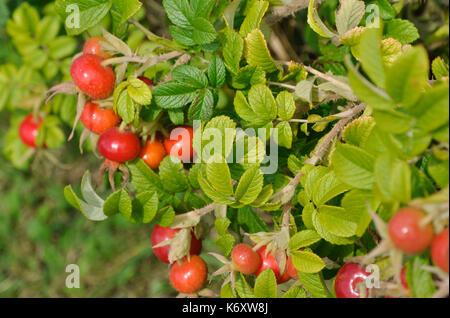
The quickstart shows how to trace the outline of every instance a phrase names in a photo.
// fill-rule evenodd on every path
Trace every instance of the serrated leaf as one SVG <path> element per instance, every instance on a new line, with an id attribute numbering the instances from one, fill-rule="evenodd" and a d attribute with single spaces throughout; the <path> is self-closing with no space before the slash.
<path id="1" fill-rule="evenodd" d="M 230 234 L 225 234 L 220 236 L 215 240 L 215 242 L 216 246 L 222 251 L 225 256 L 228 256 L 230 253 L 232 249 L 235 242 L 235 241 L 234 237 Z"/>
<path id="2" fill-rule="evenodd" d="M 245 39 L 245 57 L 249 65 L 260 66 L 265 72 L 270 73 L 274 72 L 278 70 L 277 66 L 273 60 L 268 49 L 267 44 L 262 33 L 259 29 L 255 29 L 249 33 Z"/>
<path id="3" fill-rule="evenodd" d="M 256 200 L 262 189 L 264 179 L 259 167 L 256 166 L 247 170 L 246 170 L 239 181 L 238 185 L 235 192 L 235 199 L 243 204 L 249 204 Z"/>
<path id="4" fill-rule="evenodd" d="M 146 191 L 138 194 L 132 202 L 132 206 L 133 210 L 131 218 L 135 221 L 139 223 L 145 223 L 143 224 L 150 223 L 154 219 L 158 211 L 158 204 L 159 202 L 157 194 L 155 191 Z"/>
<path id="5" fill-rule="evenodd" d="M 395 62 L 387 69 L 386 76 L 386 90 L 389 95 L 395 102 L 399 103 L 405 107 L 409 107 L 415 103 L 422 93 L 427 84 L 429 68 L 427 53 L 424 48 L 416 47 L 408 50 L 395 60 Z"/>
<path id="6" fill-rule="evenodd" d="M 317 12 L 315 0 L 310 0 L 309 2 L 307 20 L 308 23 L 311 28 L 312 29 L 321 36 L 327 38 L 332 38 L 337 35 L 329 29 L 323 22 L 319 16 L 318 12 Z"/>
<path id="7" fill-rule="evenodd" d="M 335 150 L 332 155 L 332 159 L 333 167 L 337 177 L 343 182 L 353 187 L 363 189 L 371 189 L 374 182 L 374 173 L 373 175 L 375 159 L 368 153 L 360 148 L 351 145 L 338 143 Z"/>
<path id="8" fill-rule="evenodd" d="M 312 274 L 320 272 L 325 266 L 325 264 L 321 258 L 315 254 L 311 252 L 307 251 L 296 251 L 291 253 L 293 265 L 300 272 Z"/>
<path id="9" fill-rule="evenodd" d="M 165 109 L 169 109 L 180 108 L 185 106 L 193 101 L 197 95 L 195 87 L 181 83 L 174 82 L 170 82 L 159 85 L 154 89 L 153 94 L 156 104 L 161 108 Z"/>
<path id="10" fill-rule="evenodd" d="M 227 27 L 223 33 L 223 37 L 221 37 L 221 40 L 223 48 L 222 52 L 226 66 L 232 73 L 237 74 L 240 68 L 239 64 L 243 54 L 244 46 L 244 40 L 233 30 Z"/>
<path id="11" fill-rule="evenodd" d="M 436 289 L 434 286 L 433 281 L 432 274 L 424 269 L 422 268 L 425 266 L 429 266 L 430 264 L 428 254 L 421 255 L 415 256 L 413 260 L 407 265 L 406 276 L 406 281 L 408 282 L 409 288 L 413 296 L 419 298 L 429 298 L 435 293 Z"/>
<path id="12" fill-rule="evenodd" d="M 283 121 L 279 123 L 278 123 L 275 128 L 276 129 L 278 130 L 278 145 L 285 148 L 290 149 L 292 146 L 293 133 L 290 125 L 288 121 Z"/>
<path id="13" fill-rule="evenodd" d="M 248 98 L 249 104 L 252 109 L 257 117 L 261 119 L 272 120 L 276 118 L 277 114 L 277 107 L 276 102 L 272 94 L 272 93 L 268 87 L 262 84 L 258 84 L 251 87 L 248 94 Z"/>
<path id="14" fill-rule="evenodd" d="M 255 296 L 253 293 L 253 292 L 245 279 L 244 275 L 241 272 L 236 278 L 235 287 L 239 297 L 244 298 L 255 298 Z"/>
<path id="15" fill-rule="evenodd" d="M 117 100 L 117 105 L 116 103 L 115 107 L 117 110 L 117 114 L 121 117 L 123 121 L 127 123 L 131 123 L 135 121 L 137 115 L 137 106 L 135 102 L 131 97 L 128 92 L 128 90 L 124 91 L 122 91 Z"/>
<path id="16" fill-rule="evenodd" d="M 307 295 L 306 290 L 299 286 L 293 285 L 292 287 L 283 294 L 282 298 L 307 298 Z"/>
<path id="17" fill-rule="evenodd" d="M 365 145 L 376 123 L 372 117 L 361 117 L 356 119 L 346 126 L 342 133 L 342 138 L 346 143 L 351 144 L 355 146 L 364 148 L 364 144 Z"/>
<path id="18" fill-rule="evenodd" d="M 175 81 L 197 88 L 204 88 L 208 86 L 208 80 L 205 74 L 201 70 L 194 66 L 188 65 L 180 65 L 175 68 L 172 72 L 172 76 Z"/>
<path id="19" fill-rule="evenodd" d="M 172 23 L 176 25 L 184 28 L 191 27 L 189 20 L 192 15 L 192 10 L 187 0 L 163 0 L 162 3 L 164 7 L 166 13 L 169 19 Z"/>
<path id="20" fill-rule="evenodd" d="M 277 95 L 276 100 L 278 108 L 278 117 L 283 120 L 288 120 L 292 119 L 296 109 L 295 102 L 292 93 L 291 93 L 287 91 L 282 91 Z"/>
<path id="21" fill-rule="evenodd" d="M 390 37 L 399 40 L 403 44 L 408 44 L 413 42 L 419 38 L 419 34 L 417 29 L 412 22 L 408 20 L 400 19 L 395 19 L 386 22 L 384 26 L 384 38 L 389 38 Z"/>
<path id="22" fill-rule="evenodd" d="M 372 190 L 363 190 L 355 189 L 345 194 L 341 202 L 341 206 L 345 209 L 346 213 L 357 223 L 356 236 L 361 237 L 364 233 L 372 220 L 370 215 L 367 210 L 367 203 L 369 203 L 372 210 L 376 211 L 379 205 L 379 201 L 375 199 Z"/>
<path id="23" fill-rule="evenodd" d="M 334 234 L 331 233 L 324 228 L 320 222 L 318 217 L 319 213 L 316 211 L 314 211 L 311 217 L 314 228 L 321 237 L 328 242 L 329 242 L 336 245 L 344 245 L 353 244 L 355 240 L 355 239 L 344 237 L 338 236 Z"/>
<path id="24" fill-rule="evenodd" d="M 253 3 L 250 9 L 247 13 L 244 20 L 241 25 L 239 33 L 244 39 L 252 30 L 259 28 L 262 19 L 269 6 L 269 2 L 267 1 L 257 0 L 252 2 Z"/>
<path id="25" fill-rule="evenodd" d="M 143 105 L 148 105 L 151 103 L 152 97 L 152 93 L 148 85 L 139 79 L 135 78 L 129 79 L 129 85 L 127 88 L 128 95 L 138 104 Z"/>
<path id="26" fill-rule="evenodd" d="M 368 28 L 361 36 L 359 47 L 360 61 L 365 72 L 376 85 L 381 88 L 385 88 L 386 79 L 384 67 L 382 59 L 381 52 L 380 43 L 381 39 L 380 30 L 373 28 Z"/>
<path id="27" fill-rule="evenodd" d="M 319 274 L 311 274 L 299 272 L 298 274 L 298 278 L 303 287 L 311 293 L 312 297 L 317 298 L 328 298 L 331 296 L 325 284 L 321 275 Z"/>
<path id="28" fill-rule="evenodd" d="M 261 218 L 258 214 L 254 212 L 252 208 L 248 206 L 244 206 L 238 210 L 237 215 L 237 222 L 242 228 L 245 232 L 250 234 L 269 231 L 269 229 L 267 225 Z"/>
<path id="29" fill-rule="evenodd" d="M 217 37 L 217 34 L 215 29 L 213 25 L 207 20 L 201 17 L 197 17 L 192 21 L 192 25 L 194 28 L 192 35 L 192 38 L 195 43 L 200 45 L 212 43 Z"/>
<path id="30" fill-rule="evenodd" d="M 256 298 L 277 298 L 277 284 L 275 275 L 273 271 L 269 268 L 258 275 L 257 279 L 256 277 L 254 292 Z"/>
<path id="31" fill-rule="evenodd" d="M 157 224 L 163 227 L 168 227 L 172 224 L 175 217 L 175 213 L 174 209 L 170 206 L 166 206 L 161 209 L 158 209 L 157 216 L 156 214 L 155 220 Z"/>
<path id="32" fill-rule="evenodd" d="M 345 32 L 358 26 L 358 25 L 365 13 L 365 5 L 363 1 L 353 0 L 341 0 L 339 9 L 336 13 L 336 24 L 337 30 L 340 35 L 344 34 Z"/>
<path id="33" fill-rule="evenodd" d="M 103 206 L 103 211 L 107 216 L 111 216 L 122 212 L 122 213 L 128 220 L 131 214 L 131 200 L 128 194 L 124 189 L 120 189 L 109 196 L 106 200 Z"/>
<path id="34" fill-rule="evenodd" d="M 343 193 L 350 189 L 351 187 L 345 184 L 339 180 L 336 176 L 334 171 L 330 171 L 325 175 L 320 178 L 317 182 L 312 192 L 312 199 L 316 206 L 319 206 L 327 202 L 338 195 Z"/>
<path id="35" fill-rule="evenodd" d="M 218 56 L 214 56 L 214 57 L 209 63 L 207 73 L 210 85 L 216 88 L 219 88 L 223 86 L 225 82 L 226 76 L 226 70 L 224 62 Z"/>
<path id="36" fill-rule="evenodd" d="M 356 235 L 357 225 L 352 216 L 344 209 L 340 207 L 322 205 L 318 207 L 317 218 L 323 228 L 328 232 L 336 236 L 343 237 L 350 237 Z"/>
<path id="37" fill-rule="evenodd" d="M 233 189 L 231 181 L 231 176 L 230 171 L 228 165 L 223 158 L 216 156 L 212 156 L 206 165 L 206 173 L 207 179 L 217 192 L 226 197 L 233 196 Z"/>
<path id="38" fill-rule="evenodd" d="M 289 247 L 291 251 L 297 250 L 301 248 L 307 247 L 321 240 L 321 238 L 315 230 L 302 230 L 302 231 L 295 233 L 290 239 L 289 243 Z"/>
<path id="39" fill-rule="evenodd" d="M 408 164 L 391 156 L 391 153 L 384 153 L 376 159 L 374 172 L 377 188 L 385 201 L 390 201 L 394 200 L 406 203 L 410 201 L 411 197 L 411 172 Z"/>
<path id="40" fill-rule="evenodd" d="M 449 67 L 447 63 L 440 57 L 436 57 L 432 62 L 432 72 L 436 79 L 440 79 L 443 77 L 448 77 L 449 75 Z"/>
<path id="41" fill-rule="evenodd" d="M 172 193 L 181 192 L 185 191 L 188 187 L 188 183 L 187 178 L 183 170 L 183 165 L 181 161 L 178 157 L 170 156 L 166 156 L 161 162 L 159 168 L 159 175 L 161 179 L 162 185 L 165 190 Z"/>
<path id="42" fill-rule="evenodd" d="M 211 119 L 214 109 L 214 98 L 213 93 L 209 90 L 203 90 L 199 95 L 195 102 L 191 104 L 188 113 L 188 118 L 191 120 L 195 120 L 208 121 Z"/>

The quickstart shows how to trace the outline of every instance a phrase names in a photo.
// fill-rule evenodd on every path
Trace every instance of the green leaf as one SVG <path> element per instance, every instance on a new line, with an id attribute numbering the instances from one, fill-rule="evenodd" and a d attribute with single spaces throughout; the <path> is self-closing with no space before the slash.
<path id="1" fill-rule="evenodd" d="M 292 129 L 288 121 L 283 121 L 279 123 L 278 123 L 275 128 L 276 129 L 278 130 L 278 145 L 289 149 L 292 147 L 292 142 L 293 136 Z"/>
<path id="2" fill-rule="evenodd" d="M 253 211 L 253 209 L 249 206 L 244 206 L 237 211 L 237 222 L 242 228 L 245 232 L 251 234 L 261 232 L 265 232 L 269 231 L 267 224 L 263 221 L 259 215 Z"/>
<path id="3" fill-rule="evenodd" d="M 271 120 L 276 119 L 277 113 L 277 105 L 275 100 L 270 89 L 266 86 L 262 84 L 258 84 L 251 87 L 248 94 L 248 99 L 250 106 L 258 118 L 266 120 Z"/>
<path id="4" fill-rule="evenodd" d="M 372 210 L 376 211 L 380 203 L 375 198 L 372 190 L 364 190 L 356 189 L 352 190 L 345 194 L 341 202 L 341 206 L 345 209 L 347 215 L 349 215 L 351 220 L 357 223 L 356 236 L 361 237 L 364 233 L 372 220 L 370 215 L 367 210 L 367 203 L 369 203 Z"/>
<path id="5" fill-rule="evenodd" d="M 230 171 L 228 165 L 224 160 L 224 159 L 217 156 L 212 156 L 206 165 L 206 173 L 207 179 L 217 192 L 224 196 L 228 197 L 233 195 L 233 187 L 231 181 L 231 176 Z"/>
<path id="6" fill-rule="evenodd" d="M 381 51 L 380 44 L 381 38 L 379 30 L 374 28 L 368 28 L 361 36 L 360 44 L 359 45 L 360 61 L 364 70 L 370 78 L 377 86 L 381 88 L 385 88 L 386 79 L 384 67 L 381 55 Z"/>
<path id="7" fill-rule="evenodd" d="M 167 206 L 161 209 L 158 209 L 157 216 L 156 214 L 155 220 L 157 224 L 163 227 L 168 227 L 172 224 L 175 217 L 175 212 L 172 206 Z"/>
<path id="8" fill-rule="evenodd" d="M 189 109 L 188 116 L 189 120 L 195 120 L 208 121 L 211 119 L 214 109 L 214 97 L 212 91 L 206 89 L 201 91 L 197 98 L 191 105 Z"/>
<path id="9" fill-rule="evenodd" d="M 321 240 L 321 238 L 319 234 L 314 230 L 302 230 L 302 231 L 295 233 L 290 239 L 289 243 L 289 247 L 291 251 L 297 250 L 301 248 L 307 247 Z"/>
<path id="10" fill-rule="evenodd" d="M 397 134 L 402 134 L 406 133 L 411 130 L 412 126 L 414 122 L 412 117 L 405 113 L 400 111 L 390 110 L 381 110 L 375 109 L 372 114 L 377 124 L 377 127 L 385 132 Z"/>
<path id="11" fill-rule="evenodd" d="M 355 240 L 349 237 L 344 237 L 336 235 L 328 231 L 321 223 L 319 219 L 319 213 L 314 210 L 311 217 L 314 228 L 321 237 L 328 242 L 337 245 L 344 245 L 353 244 Z M 322 216 L 322 221 L 325 220 L 326 225 L 333 230 L 338 233 L 340 232 L 340 229 L 335 226 L 331 224 L 331 220 L 326 219 L 328 215 L 331 215 L 331 208 L 327 213 Z M 350 222 L 343 220 L 342 224 L 346 227 L 341 231 L 345 234 L 349 234 L 348 232 L 354 231 L 354 225 Z M 327 211 L 327 209 L 324 210 Z M 339 217 L 336 218 L 339 219 Z"/>
<path id="12" fill-rule="evenodd" d="M 374 169 L 375 159 L 368 153 L 360 148 L 351 145 L 338 143 L 335 150 L 332 155 L 332 159 L 333 167 L 337 177 L 343 182 L 353 187 L 363 189 L 371 189 L 374 182 Z"/>
<path id="13" fill-rule="evenodd" d="M 224 196 L 220 193 L 213 187 L 212 186 L 206 178 L 205 173 L 200 169 L 198 177 L 198 181 L 201 188 L 205 195 L 215 202 L 220 204 L 224 204 L 228 205 L 233 203 L 234 201 Z"/>
<path id="14" fill-rule="evenodd" d="M 282 298 L 307 298 L 307 295 L 306 290 L 299 286 L 293 285 L 292 287 L 283 294 Z"/>
<path id="15" fill-rule="evenodd" d="M 143 105 L 148 105 L 151 103 L 152 97 L 152 93 L 148 85 L 139 79 L 137 78 L 130 78 L 128 81 L 130 85 L 127 88 L 128 95 L 138 104 Z"/>
<path id="16" fill-rule="evenodd" d="M 321 275 L 319 274 L 311 274 L 299 272 L 298 274 L 298 278 L 303 287 L 310 292 L 311 296 L 315 298 L 327 298 L 331 297 L 330 293 L 327 288 L 325 284 Z"/>
<path id="17" fill-rule="evenodd" d="M 168 110 L 168 114 L 170 119 L 173 124 L 177 125 L 181 125 L 185 122 L 184 119 L 184 111 L 179 109 L 175 109 L 177 110 Z"/>
<path id="18" fill-rule="evenodd" d="M 346 126 L 342 133 L 342 138 L 346 143 L 351 144 L 355 146 L 364 148 L 369 137 L 372 131 L 376 124 L 373 117 L 359 117 Z"/>
<path id="19" fill-rule="evenodd" d="M 444 77 L 448 77 L 449 75 L 449 67 L 447 63 L 440 57 L 436 57 L 432 62 L 432 72 L 436 79 L 440 79 Z"/>
<path id="20" fill-rule="evenodd" d="M 142 6 L 141 2 L 137 0 L 112 0 L 114 7 L 114 9 L 118 12 L 121 17 L 120 24 L 123 24 L 136 14 Z"/>
<path id="21" fill-rule="evenodd" d="M 275 275 L 273 271 L 269 268 L 258 275 L 257 279 L 256 277 L 254 292 L 256 298 L 277 298 L 277 284 Z"/>
<path id="22" fill-rule="evenodd" d="M 411 199 L 411 172 L 408 164 L 400 160 L 393 158 L 388 152 L 380 156 L 376 159 L 374 172 L 377 188 L 385 201 L 393 201 L 391 200 L 399 201 L 403 203 L 408 203 Z"/>
<path id="23" fill-rule="evenodd" d="M 316 8 L 315 0 L 310 0 L 309 2 L 307 20 L 308 23 L 311 28 L 312 29 L 321 36 L 327 38 L 332 38 L 337 35 L 334 32 L 330 31 L 328 27 L 324 24 L 319 15 Z"/>
<path id="24" fill-rule="evenodd" d="M 223 285 L 220 292 L 220 298 L 236 298 L 236 297 L 234 293 L 232 288 L 231 283 L 226 283 L 228 284 Z"/>
<path id="25" fill-rule="evenodd" d="M 244 275 L 241 272 L 238 276 L 237 274 L 236 280 L 235 287 L 238 294 L 241 298 L 255 298 L 255 296 L 253 293 L 253 292 L 245 279 Z"/>
<path id="26" fill-rule="evenodd" d="M 423 90 L 427 86 L 427 82 L 429 67 L 427 53 L 423 47 L 415 47 L 408 50 L 395 60 L 395 62 L 387 69 L 386 76 L 386 91 L 392 98 L 396 102 L 401 104 L 405 107 L 409 107 L 415 103 L 421 95 Z"/>
<path id="27" fill-rule="evenodd" d="M 307 251 L 296 251 L 291 253 L 293 265 L 300 272 L 312 274 L 320 272 L 325 266 L 325 264 L 321 258 L 315 254 L 311 252 Z"/>
<path id="28" fill-rule="evenodd" d="M 132 220 L 138 223 L 145 223 L 143 224 L 150 223 L 154 219 L 158 211 L 158 204 L 159 202 L 157 194 L 155 191 L 146 191 L 138 194 L 132 202 L 132 209 L 133 209 L 131 217 Z"/>
<path id="29" fill-rule="evenodd" d="M 170 82 L 159 85 L 154 89 L 153 94 L 156 104 L 160 107 L 164 109 L 171 109 L 180 108 L 185 106 L 190 103 L 195 99 L 196 95 L 196 88 L 192 86 L 181 83 Z"/>
<path id="30" fill-rule="evenodd" d="M 434 156 L 433 155 L 427 165 L 427 171 L 429 174 L 438 185 L 442 188 L 448 185 L 449 183 L 449 160 L 440 160 Z"/>
<path id="31" fill-rule="evenodd" d="M 205 18 L 210 14 L 213 9 L 215 5 L 215 0 L 190 0 L 190 5 L 193 11 L 194 16 L 198 16 L 205 17 Z"/>
<path id="32" fill-rule="evenodd" d="M 423 254 L 414 257 L 414 259 L 407 264 L 406 276 L 406 280 L 409 288 L 413 296 L 417 298 L 429 298 L 435 293 L 436 289 L 433 283 L 432 274 L 428 271 L 422 268 L 425 266 L 430 266 L 429 256 L 427 254 Z"/>
<path id="33" fill-rule="evenodd" d="M 348 55 L 345 62 L 348 70 L 348 74 L 349 82 L 353 91 L 360 100 L 364 102 L 368 105 L 375 109 L 379 109 L 390 110 L 396 107 L 393 101 L 386 92 L 378 88 L 371 83 L 364 77 L 360 74 L 352 63 Z"/>
<path id="34" fill-rule="evenodd" d="M 316 206 L 319 206 L 327 202 L 338 195 L 345 192 L 351 188 L 351 187 L 340 181 L 336 176 L 334 171 L 330 171 L 325 175 L 320 178 L 315 184 L 314 189 L 312 192 L 312 199 Z"/>
<path id="35" fill-rule="evenodd" d="M 408 44 L 413 42 L 419 38 L 419 34 L 417 29 L 412 22 L 408 20 L 400 19 L 395 19 L 386 22 L 384 26 L 384 38 L 393 38 L 399 40 L 403 44 Z"/>
<path id="36" fill-rule="evenodd" d="M 449 87 L 447 82 L 446 84 L 436 85 L 425 92 L 416 104 L 411 109 L 412 114 L 417 118 L 416 126 L 425 132 L 431 132 L 447 124 L 448 127 L 449 115 Z"/>
<path id="37" fill-rule="evenodd" d="M 243 54 L 244 46 L 244 40 L 233 30 L 227 27 L 223 32 L 223 37 L 221 37 L 222 47 L 223 47 L 222 52 L 226 66 L 232 73 L 237 74 L 240 68 L 239 64 Z"/>
<path id="38" fill-rule="evenodd" d="M 107 216 L 111 216 L 120 213 L 122 213 L 128 220 L 131 215 L 132 206 L 131 204 L 131 200 L 128 194 L 124 189 L 120 189 L 109 196 L 105 201 L 103 207 L 103 211 Z"/>
<path id="39" fill-rule="evenodd" d="M 172 25 L 170 26 L 169 27 L 170 33 L 173 39 L 180 44 L 187 47 L 196 45 L 192 38 L 193 31 L 189 29 L 187 29 L 177 26 Z"/>
<path id="40" fill-rule="evenodd" d="M 224 217 L 226 218 L 219 218 L 215 220 L 215 227 L 219 235 L 223 235 L 227 233 L 226 232 L 231 223 L 231 222 L 228 218 Z"/>
<path id="41" fill-rule="evenodd" d="M 235 194 L 235 199 L 243 204 L 249 204 L 256 200 L 262 189 L 264 179 L 262 174 L 258 166 L 255 166 L 245 171 L 240 180 L 236 189 Z"/>
<path id="42" fill-rule="evenodd" d="M 85 1 L 73 0 L 56 0 L 55 5 L 55 9 L 62 18 L 68 35 L 77 35 L 98 24 L 111 9 L 112 3 L 110 0 L 89 0 Z M 79 11 L 79 27 L 76 23 L 78 13 L 75 8 Z"/>
<path id="43" fill-rule="evenodd" d="M 205 126 L 203 130 L 198 129 L 196 133 L 203 136 L 197 141 L 196 134 L 194 132 L 194 148 L 198 155 L 202 155 L 202 160 L 206 161 L 209 156 L 208 147 L 214 147 L 215 154 L 221 155 L 225 158 L 229 155 L 232 150 L 235 134 L 236 123 L 227 116 L 217 116 L 210 120 Z M 198 141 L 201 141 L 201 149 L 200 145 Z M 222 146 L 221 149 L 217 146 Z M 211 138 L 212 135 L 215 138 Z"/>
<path id="44" fill-rule="evenodd" d="M 234 88 L 239 89 L 245 89 L 250 86 L 258 84 L 266 84 L 266 74 L 262 68 L 258 66 L 253 66 L 247 65 L 239 70 L 237 74 L 232 77 L 231 83 Z"/>
<path id="45" fill-rule="evenodd" d="M 188 188 L 188 184 L 187 177 L 183 170 L 183 165 L 178 157 L 170 156 L 166 156 L 161 162 L 159 168 L 159 175 L 161 179 L 162 185 L 165 190 L 172 193 L 183 192 Z"/>
<path id="46" fill-rule="evenodd" d="M 127 163 L 127 166 L 130 171 L 131 178 L 130 183 L 135 188 L 138 193 L 143 192 L 149 190 L 154 190 L 158 192 L 158 193 L 162 190 L 162 186 L 161 181 L 159 175 L 154 172 L 143 160 L 139 159 L 139 160 L 132 163 Z"/>
<path id="47" fill-rule="evenodd" d="M 206 19 L 201 17 L 197 17 L 192 21 L 192 25 L 194 28 L 193 32 L 193 36 L 192 38 L 195 43 L 199 45 L 207 44 L 212 42 L 217 38 L 217 34 L 215 29 L 213 25 L 207 20 Z"/>
<path id="48" fill-rule="evenodd" d="M 172 76 L 175 81 L 197 88 L 204 88 L 208 86 L 208 80 L 205 74 L 201 70 L 194 66 L 188 65 L 180 65 L 175 68 L 172 72 Z"/>
<path id="49" fill-rule="evenodd" d="M 207 73 L 210 85 L 213 87 L 218 88 L 222 87 L 224 85 L 226 77 L 226 70 L 224 62 L 218 56 L 214 56 L 214 57 L 209 63 Z"/>
<path id="50" fill-rule="evenodd" d="M 363 1 L 353 0 L 345 0 L 340 2 L 341 4 L 339 9 L 336 13 L 336 25 L 338 33 L 341 35 L 348 31 L 354 28 L 358 25 L 365 13 L 365 5 Z"/>
<path id="51" fill-rule="evenodd" d="M 239 33 L 244 39 L 253 29 L 258 29 L 262 19 L 269 6 L 269 1 L 255 0 L 250 9 L 245 16 L 245 18 L 241 25 Z"/>
<path id="52" fill-rule="evenodd" d="M 189 18 L 193 16 L 192 10 L 187 0 L 163 0 L 162 3 L 164 7 L 166 13 L 170 21 L 174 24 L 181 27 L 186 28 L 191 27 L 191 23 L 189 22 Z"/>
<path id="53" fill-rule="evenodd" d="M 243 91 L 237 91 L 235 95 L 234 101 L 234 105 L 236 113 L 243 119 L 250 122 L 255 120 L 257 117 L 255 113 L 248 103 L 246 98 L 242 92 Z"/>
<path id="54" fill-rule="evenodd" d="M 351 237 L 356 235 L 357 225 L 358 225 L 353 218 L 344 208 L 332 206 L 323 205 L 318 207 L 318 211 L 317 216 L 318 220 L 323 228 L 330 233 L 336 236 L 343 237 Z"/>
<path id="55" fill-rule="evenodd" d="M 276 101 L 278 108 L 278 117 L 282 119 L 283 120 L 288 120 L 292 119 L 296 109 L 295 102 L 292 93 L 291 93 L 287 91 L 281 91 L 277 96 Z"/>
<path id="56" fill-rule="evenodd" d="M 48 16 L 44 16 L 39 22 L 39 23 L 36 28 L 36 36 L 40 43 L 48 43 L 49 41 L 54 39 L 58 35 L 60 28 L 60 22 L 56 19 L 54 17 Z"/>
<path id="57" fill-rule="evenodd" d="M 268 49 L 267 44 L 262 33 L 259 29 L 255 29 L 249 33 L 245 39 L 245 57 L 248 64 L 255 66 L 260 66 L 265 72 L 270 73 L 274 72 L 278 70 L 277 66 L 273 60 Z"/>
<path id="58" fill-rule="evenodd" d="M 121 117 L 123 121 L 127 123 L 131 123 L 135 121 L 137 115 L 137 106 L 133 99 L 131 97 L 128 92 L 128 90 L 124 91 L 122 91 L 118 98 L 117 103 L 115 106 L 116 111 L 117 109 L 117 114 Z"/>
<path id="59" fill-rule="evenodd" d="M 225 256 L 228 256 L 230 253 L 232 249 L 235 242 L 235 241 L 234 237 L 230 234 L 226 234 L 219 236 L 215 241 L 215 243 L 220 250 L 222 251 Z"/>

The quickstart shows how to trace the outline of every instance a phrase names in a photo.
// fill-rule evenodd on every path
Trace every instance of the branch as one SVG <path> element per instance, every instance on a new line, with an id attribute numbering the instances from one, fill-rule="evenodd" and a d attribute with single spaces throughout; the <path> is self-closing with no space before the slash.
<path id="1" fill-rule="evenodd" d="M 287 17 L 296 13 L 296 12 L 308 7 L 309 3 L 309 0 L 293 0 L 291 2 L 279 7 L 274 9 L 271 14 L 266 17 L 265 21 L 270 25 L 274 24 Z M 318 2 L 318 3 L 322 1 L 320 0 L 316 1 Z"/>
<path id="2" fill-rule="evenodd" d="M 339 121 L 326 136 L 316 149 L 311 158 L 304 162 L 307 164 L 315 165 L 322 159 L 331 143 L 334 139 L 347 124 L 351 121 L 354 116 L 365 109 L 365 104 L 361 104 L 353 108 L 348 111 L 347 116 Z"/>

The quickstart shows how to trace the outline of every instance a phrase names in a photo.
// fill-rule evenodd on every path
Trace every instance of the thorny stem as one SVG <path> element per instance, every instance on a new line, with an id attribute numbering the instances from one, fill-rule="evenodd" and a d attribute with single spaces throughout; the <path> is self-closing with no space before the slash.
<path id="1" fill-rule="evenodd" d="M 276 23 L 284 18 L 294 14 L 298 11 L 307 8 L 309 4 L 309 0 L 294 0 L 289 3 L 274 9 L 271 14 L 267 16 L 265 20 L 267 24 L 271 25 Z M 322 1 L 320 0 L 316 1 L 318 2 L 318 3 Z"/>
<path id="2" fill-rule="evenodd" d="M 361 104 L 353 108 L 348 111 L 348 116 L 340 120 L 332 129 L 318 146 L 316 150 L 313 154 L 310 159 L 309 159 L 304 163 L 315 165 L 322 159 L 326 152 L 329 146 L 334 139 L 341 131 L 352 119 L 355 115 L 364 110 L 366 105 L 365 104 Z"/>
<path id="3" fill-rule="evenodd" d="M 310 73 L 315 75 L 332 83 L 339 87 L 352 93 L 353 93 L 353 91 L 350 86 L 344 83 L 313 68 L 309 66 L 305 65 L 303 65 L 303 68 Z"/>

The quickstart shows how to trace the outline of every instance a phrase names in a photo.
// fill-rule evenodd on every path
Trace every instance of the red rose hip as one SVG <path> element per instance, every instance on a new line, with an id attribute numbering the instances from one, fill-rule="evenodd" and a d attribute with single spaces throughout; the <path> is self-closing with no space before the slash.
<path id="1" fill-rule="evenodd" d="M 388 224 L 389 235 L 392 241 L 397 248 L 408 254 L 413 255 L 423 252 L 431 243 L 434 234 L 432 225 L 428 224 L 424 226 L 420 226 L 420 221 L 425 217 L 425 213 L 420 210 L 410 207 L 406 207 L 399 210 L 391 219 Z"/>
<path id="2" fill-rule="evenodd" d="M 167 154 L 165 148 L 161 142 L 157 140 L 156 140 L 152 142 L 148 140 L 142 150 L 140 154 L 140 158 L 152 169 L 157 169 L 159 166 L 161 162 Z"/>
<path id="3" fill-rule="evenodd" d="M 71 68 L 71 76 L 76 86 L 94 100 L 104 99 L 108 97 L 113 93 L 115 82 L 115 76 L 113 70 L 108 66 L 103 67 L 100 63 L 104 60 L 99 56 L 91 54 L 84 54 L 73 61 Z"/>
<path id="4" fill-rule="evenodd" d="M 120 129 L 116 127 L 112 127 L 100 135 L 97 146 L 100 153 L 103 157 L 111 161 L 118 162 L 123 162 L 130 161 L 134 159 L 139 155 L 141 148 L 140 142 L 138 138 L 135 134 L 130 131 L 120 131 Z"/>
<path id="5" fill-rule="evenodd" d="M 88 101 L 85 105 L 81 116 L 81 120 L 83 124 L 87 129 L 96 134 L 101 134 L 107 130 L 117 125 L 120 121 L 120 117 L 111 109 L 100 109 L 98 104 Z"/>
<path id="6" fill-rule="evenodd" d="M 178 292 L 186 294 L 190 294 L 195 292 L 201 288 L 205 282 L 207 278 L 207 266 L 203 259 L 196 255 L 191 255 L 189 260 L 185 257 L 180 263 L 176 262 L 173 264 L 170 270 L 170 281 L 172 285 Z"/>
<path id="7" fill-rule="evenodd" d="M 168 264 L 170 263 L 168 257 L 170 246 L 168 245 L 163 246 L 159 247 L 154 247 L 162 242 L 167 240 L 172 239 L 179 230 L 180 229 L 173 229 L 169 227 L 162 227 L 156 224 L 152 232 L 151 237 L 151 243 L 154 254 L 162 261 Z M 197 255 L 201 253 L 202 247 L 202 241 L 196 238 L 193 232 L 191 234 L 191 240 L 190 255 Z"/>
<path id="8" fill-rule="evenodd" d="M 431 250 L 431 255 L 433 263 L 447 273 L 449 273 L 449 229 L 448 227 L 445 229 L 435 237 L 432 243 Z"/>
<path id="9" fill-rule="evenodd" d="M 258 249 L 257 253 L 258 253 L 261 259 L 261 264 L 257 271 L 256 271 L 255 275 L 258 276 L 265 270 L 269 268 L 273 271 L 277 280 L 277 282 L 280 276 L 280 269 L 275 257 L 272 253 L 267 253 L 267 256 L 266 253 L 266 246 L 262 246 L 262 247 Z"/>
<path id="10" fill-rule="evenodd" d="M 361 298 L 361 288 L 364 288 L 366 279 L 371 273 L 366 272 L 365 268 L 357 264 L 351 263 L 347 263 L 341 267 L 336 276 L 334 285 L 335 293 L 337 298 Z M 369 289 L 366 289 L 366 298 L 369 294 Z"/>
<path id="11" fill-rule="evenodd" d="M 98 42 L 106 42 L 105 38 L 100 36 L 96 36 L 87 40 L 85 44 L 84 43 L 83 52 L 85 54 L 91 54 L 99 56 L 103 59 L 106 59 L 111 58 L 111 55 L 103 50 L 101 44 Z"/>
<path id="12" fill-rule="evenodd" d="M 166 138 L 164 142 L 164 146 L 168 155 L 176 156 L 183 162 L 190 162 L 193 157 L 193 128 L 189 126 L 178 126 L 172 129 L 170 136 Z"/>
<path id="13" fill-rule="evenodd" d="M 231 255 L 233 263 L 238 269 L 242 273 L 247 275 L 255 273 L 261 265 L 261 258 L 259 254 L 254 251 L 249 245 L 245 244 L 238 244 L 232 249 Z"/>
<path id="14" fill-rule="evenodd" d="M 32 114 L 28 114 L 24 119 L 20 125 L 19 130 L 19 135 L 23 143 L 28 146 L 35 148 L 37 148 L 36 141 L 36 139 L 38 135 L 39 128 L 42 123 L 42 119 L 35 120 L 34 116 Z"/>

